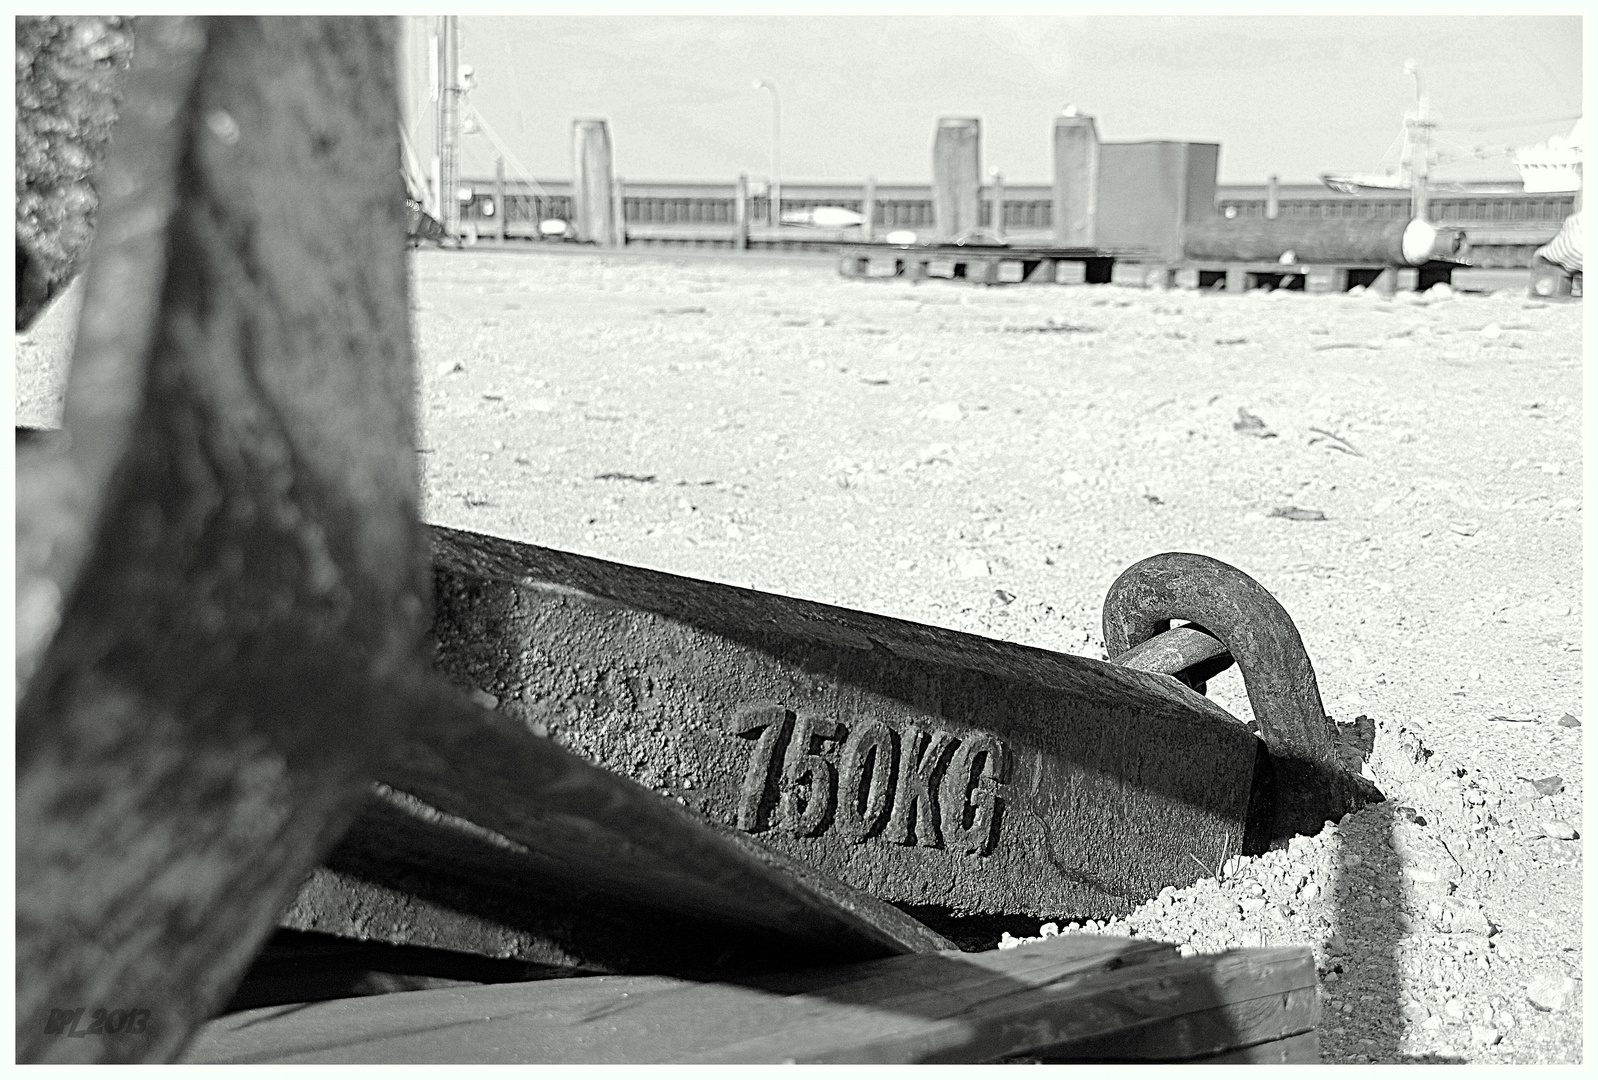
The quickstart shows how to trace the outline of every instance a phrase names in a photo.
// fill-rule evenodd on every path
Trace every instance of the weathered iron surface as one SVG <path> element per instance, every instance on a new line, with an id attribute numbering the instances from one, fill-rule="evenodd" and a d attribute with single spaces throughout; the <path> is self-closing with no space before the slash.
<path id="1" fill-rule="evenodd" d="M 1234 661 L 1224 644 L 1209 634 L 1190 626 L 1180 626 L 1163 632 L 1136 645 L 1113 657 L 1112 662 L 1118 665 L 1172 676 L 1201 693 L 1205 692 L 1207 680 L 1231 667 Z"/>
<path id="2" fill-rule="evenodd" d="M 500 711 L 540 735 L 883 899 L 961 914 L 1106 915 L 1196 876 L 1198 860 L 1241 845 L 1259 742 L 1233 716 L 1167 677 L 820 604 L 709 583 L 447 529 L 435 529 L 435 631 L 441 667 L 454 682 L 495 696 Z"/>
<path id="3" fill-rule="evenodd" d="M 286 926 L 616 971 L 695 970 L 727 964 L 796 966 L 950 948 L 951 943 L 893 907 L 656 795 L 627 777 L 596 767 L 502 714 L 486 710 L 441 682 L 414 691 L 409 705 L 422 716 L 377 772 L 383 783 L 326 863 L 345 880 L 304 887 Z"/>
<path id="4" fill-rule="evenodd" d="M 379 19 L 140 18 L 127 96 L 106 167 L 61 435 L 19 468 L 16 888 L 17 1056 L 22 1061 L 157 1060 L 177 1055 L 192 1028 L 220 1007 L 302 879 L 335 840 L 368 782 L 368 767 L 401 726 L 396 680 L 425 663 L 427 557 L 416 515 L 411 368 L 393 23 Z M 81 1010 L 81 1027 L 143 1009 L 138 1027 L 73 1039 L 49 1023 L 64 1010 Z"/>
<path id="5" fill-rule="evenodd" d="M 1271 594 L 1247 574 L 1210 557 L 1187 553 L 1165 553 L 1138 562 L 1118 576 L 1106 596 L 1103 619 L 1104 641 L 1112 656 L 1120 656 L 1167 631 L 1173 619 L 1188 620 L 1221 642 L 1240 667 L 1253 712 L 1269 754 L 1264 805 L 1269 807 L 1265 825 L 1271 838 L 1318 831 L 1326 822 L 1384 798 L 1374 784 L 1344 767 L 1334 726 L 1324 711 L 1314 671 L 1293 620 Z"/>

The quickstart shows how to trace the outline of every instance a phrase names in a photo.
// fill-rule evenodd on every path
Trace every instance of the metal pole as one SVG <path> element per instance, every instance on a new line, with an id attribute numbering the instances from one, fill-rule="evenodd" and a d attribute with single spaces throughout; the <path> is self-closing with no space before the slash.
<path id="1" fill-rule="evenodd" d="M 1416 116 L 1405 123 L 1412 133 L 1411 145 L 1412 149 L 1412 218 L 1425 221 L 1428 217 L 1429 205 L 1429 159 L 1431 132 L 1436 125 L 1428 118 L 1427 100 L 1423 94 L 1420 76 L 1413 60 L 1405 62 L 1405 70 L 1415 81 L 1417 105 Z"/>
<path id="2" fill-rule="evenodd" d="M 460 89 L 457 16 L 443 16 L 439 45 L 442 88 L 439 96 L 440 222 L 447 235 L 453 238 L 459 236 L 459 111 Z"/>
<path id="3" fill-rule="evenodd" d="M 740 251 L 749 247 L 749 220 L 748 179 L 747 174 L 740 173 L 735 187 L 734 208 L 734 217 L 737 236 L 736 246 Z"/>
<path id="4" fill-rule="evenodd" d="M 1279 194 L 1278 190 L 1279 178 L 1277 174 L 1271 174 L 1268 178 L 1265 212 L 1266 219 L 1277 219 L 1279 212 Z"/>
<path id="5" fill-rule="evenodd" d="M 626 243 L 626 235 L 624 193 L 624 179 L 620 176 L 614 176 L 611 188 L 612 211 L 611 218 L 612 236 L 610 240 L 610 246 L 623 247 Z"/>
<path id="6" fill-rule="evenodd" d="M 780 227 L 781 221 L 781 177 L 780 154 L 780 101 L 777 89 L 773 83 L 764 79 L 757 79 L 753 84 L 755 88 L 770 91 L 773 107 L 772 164 L 772 174 L 770 192 L 770 223 L 773 228 Z"/>

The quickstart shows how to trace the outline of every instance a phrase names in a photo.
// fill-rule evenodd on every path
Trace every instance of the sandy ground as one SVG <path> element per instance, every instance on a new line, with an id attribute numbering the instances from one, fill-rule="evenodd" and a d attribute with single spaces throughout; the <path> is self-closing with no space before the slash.
<path id="1" fill-rule="evenodd" d="M 1200 551 L 1243 568 L 1273 592 L 1298 623 L 1333 718 L 1370 715 L 1379 727 L 1370 772 L 1392 799 L 1315 839 L 1158 902 L 1099 932 L 1152 932 L 1204 949 L 1261 941 L 1313 943 L 1327 979 L 1322 1041 L 1327 1060 L 1580 1061 L 1583 855 L 1582 824 L 1582 320 L 1580 306 L 1528 303 L 1523 287 L 1442 297 L 1165 292 L 1115 286 L 1011 286 L 842 280 L 827 261 L 580 256 L 480 250 L 415 256 L 421 460 L 429 521 L 1100 658 L 1099 608 L 1110 581 L 1129 564 L 1162 550 Z M 53 422 L 71 323 L 69 300 L 18 343 L 18 422 Z M 1241 718 L 1250 713 L 1234 671 L 1212 682 L 1210 695 Z M 1256 878 L 1266 907 L 1227 900 L 1205 915 L 1203 894 L 1250 896 Z M 1423 849 L 1447 854 L 1443 873 L 1426 870 Z"/>

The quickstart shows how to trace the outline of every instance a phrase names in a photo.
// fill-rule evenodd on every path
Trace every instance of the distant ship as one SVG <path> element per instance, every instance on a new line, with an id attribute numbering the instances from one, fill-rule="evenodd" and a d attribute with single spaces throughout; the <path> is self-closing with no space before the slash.
<path id="1" fill-rule="evenodd" d="M 1334 191 L 1354 195 L 1374 194 L 1391 196 L 1411 193 L 1414 182 L 1407 166 L 1395 172 L 1350 174 L 1340 173 L 1321 174 L 1319 178 L 1325 186 Z M 1463 193 L 1476 194 L 1517 193 L 1533 190 L 1528 186 L 1523 189 L 1521 182 L 1505 181 L 1440 181 L 1429 177 L 1427 186 L 1430 193 L 1457 194 Z"/>
<path id="2" fill-rule="evenodd" d="M 1544 143 L 1518 149 L 1514 155 L 1513 163 L 1523 179 L 1525 192 L 1532 193 L 1577 191 L 1581 187 L 1585 145 L 1585 118 L 1581 117 L 1567 136 L 1552 136 Z"/>
<path id="3" fill-rule="evenodd" d="M 1580 166 L 1585 140 L 1584 120 L 1578 120 L 1569 137 L 1554 137 L 1537 147 L 1524 147 L 1514 151 L 1514 162 L 1522 181 L 1448 181 L 1427 175 L 1427 191 L 1434 194 L 1481 194 L 1572 191 L 1580 187 Z M 1428 117 L 1427 100 L 1421 92 L 1420 77 L 1413 61 L 1407 61 L 1404 69 L 1416 82 L 1416 111 L 1405 116 L 1402 133 L 1395 141 L 1398 163 L 1379 173 L 1323 173 L 1319 178 L 1328 189 L 1345 194 L 1394 196 L 1411 192 L 1416 184 L 1411 165 L 1417 151 L 1429 164 L 1440 161 L 1432 152 L 1432 134 L 1438 125 Z M 1441 160 L 1464 160 L 1484 156 L 1479 147 L 1475 153 L 1443 155 Z M 1393 145 L 1383 160 L 1392 160 Z"/>

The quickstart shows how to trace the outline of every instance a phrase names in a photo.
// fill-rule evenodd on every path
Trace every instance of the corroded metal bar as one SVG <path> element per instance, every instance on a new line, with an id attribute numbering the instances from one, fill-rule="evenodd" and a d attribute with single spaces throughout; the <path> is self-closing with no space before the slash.
<path id="1" fill-rule="evenodd" d="M 1103 915 L 1124 910 L 1167 885 L 1188 884 L 1222 849 L 1241 850 L 1259 743 L 1236 718 L 1168 677 L 916 624 L 440 528 L 435 530 L 435 631 L 441 668 L 455 683 L 494 695 L 499 710 L 540 735 L 865 891 L 923 914 Z"/>
<path id="2" fill-rule="evenodd" d="M 1225 645 L 1211 635 L 1195 627 L 1183 626 L 1173 628 L 1130 647 L 1112 659 L 1115 664 L 1155 673 L 1170 675 L 1203 693 L 1205 681 L 1230 667 L 1234 661 Z"/>
<path id="3" fill-rule="evenodd" d="M 1198 218 L 1188 223 L 1183 234 L 1183 256 L 1190 260 L 1262 261 L 1274 262 L 1290 251 L 1298 263 L 1362 261 L 1382 265 L 1419 265 L 1433 259 L 1458 258 L 1464 246 L 1464 233 L 1457 229 L 1439 229 L 1424 222 L 1405 220 L 1274 218 L 1248 218 L 1228 219 L 1217 215 Z"/>

